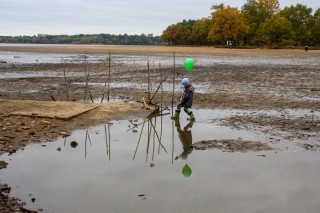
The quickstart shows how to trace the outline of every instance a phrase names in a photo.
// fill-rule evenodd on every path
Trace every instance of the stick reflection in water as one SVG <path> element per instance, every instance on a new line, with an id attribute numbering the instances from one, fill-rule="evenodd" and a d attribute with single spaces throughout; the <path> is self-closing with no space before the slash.
<path id="1" fill-rule="evenodd" d="M 104 126 L 105 132 L 106 147 L 106 151 L 109 161 L 111 161 L 111 140 L 110 127 L 111 123 L 107 123 L 108 129 L 105 124 Z"/>
<path id="2" fill-rule="evenodd" d="M 147 123 L 148 128 L 147 129 L 147 138 L 146 157 L 146 161 L 147 163 L 148 159 L 150 148 L 151 142 L 152 144 L 152 161 L 154 161 L 155 156 L 156 144 L 156 140 L 158 141 L 159 145 L 158 150 L 158 154 L 160 154 L 160 150 L 163 149 L 167 154 L 167 151 L 165 147 L 163 145 L 161 141 L 162 135 L 162 116 L 167 114 L 159 114 L 158 116 L 154 116 L 150 117 L 141 123 L 137 125 L 134 125 L 134 128 L 138 128 L 142 123 L 142 126 L 137 144 L 134 154 L 133 159 L 133 161 L 136 157 L 137 152 L 141 142 L 142 136 L 144 129 L 145 124 Z M 160 137 L 157 130 L 157 117 L 160 116 L 161 116 L 161 122 L 160 133 Z"/>
<path id="3" fill-rule="evenodd" d="M 90 146 L 92 146 L 92 144 L 88 130 L 86 131 L 85 142 L 85 159 L 87 155 L 87 142 L 89 139 Z"/>

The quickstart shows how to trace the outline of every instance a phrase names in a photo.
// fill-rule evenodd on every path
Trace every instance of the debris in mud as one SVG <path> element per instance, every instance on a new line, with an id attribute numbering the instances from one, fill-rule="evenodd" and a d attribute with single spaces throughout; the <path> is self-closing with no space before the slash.
<path id="1" fill-rule="evenodd" d="M 8 163 L 4 161 L 0 161 L 0 169 L 3 169 L 7 167 Z"/>
<path id="2" fill-rule="evenodd" d="M 75 141 L 72 141 L 70 144 L 70 145 L 72 148 L 76 148 L 78 145 L 79 144 Z"/>
<path id="3" fill-rule="evenodd" d="M 229 139 L 231 140 L 215 140 L 201 141 L 195 143 L 191 146 L 197 150 L 217 149 L 221 150 L 225 152 L 247 152 L 251 151 L 255 152 L 260 151 L 272 150 L 273 149 L 266 144 L 261 142 L 251 141 L 235 140 Z"/>
<path id="4" fill-rule="evenodd" d="M 60 135 L 62 135 L 62 137 L 68 137 L 72 134 L 70 134 L 66 132 L 60 132 Z"/>
<path id="5" fill-rule="evenodd" d="M 12 188 L 5 184 L 0 183 L 0 212 L 27 212 L 29 213 L 38 212 L 36 211 L 24 208 L 25 203 L 20 201 L 19 199 L 14 197 L 10 197 L 8 194 L 10 193 L 11 189 Z"/>
<path id="6" fill-rule="evenodd" d="M 278 133 L 279 136 L 282 130 L 282 133 L 287 133 L 291 134 L 295 138 L 303 139 L 307 139 L 315 135 L 318 131 L 320 126 L 320 122 L 318 118 L 314 116 L 310 115 L 305 115 L 304 117 L 292 118 L 286 118 L 268 115 L 242 115 L 244 116 L 235 115 L 224 120 L 224 123 L 232 126 L 236 128 L 244 127 L 245 128 L 262 129 L 266 132 L 274 132 L 275 129 L 279 130 Z"/>
<path id="7" fill-rule="evenodd" d="M 154 163 L 150 163 L 150 167 L 155 167 L 155 164 Z"/>
<path id="8" fill-rule="evenodd" d="M 146 195 L 144 194 L 138 194 L 137 196 L 141 198 L 143 200 L 147 199 L 146 198 Z"/>
<path id="9" fill-rule="evenodd" d="M 314 144 L 309 144 L 305 143 L 303 144 L 299 144 L 297 145 L 307 150 L 312 151 L 320 151 L 320 145 Z"/>

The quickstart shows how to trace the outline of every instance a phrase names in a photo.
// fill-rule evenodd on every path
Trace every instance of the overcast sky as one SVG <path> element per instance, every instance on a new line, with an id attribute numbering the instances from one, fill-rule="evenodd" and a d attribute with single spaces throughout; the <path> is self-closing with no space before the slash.
<path id="1" fill-rule="evenodd" d="M 223 3 L 240 9 L 247 0 L 147 0 L 0 0 L 0 35 L 26 35 L 49 34 L 66 34 L 70 35 L 83 33 L 84 34 L 106 33 L 113 34 L 148 34 L 161 35 L 162 31 L 171 24 L 179 22 L 185 19 L 198 19 L 210 16 L 210 9 L 212 5 Z M 309 7 L 313 8 L 313 12 L 320 7 L 320 0 L 279 0 L 281 8 L 299 3 L 305 4 Z"/>

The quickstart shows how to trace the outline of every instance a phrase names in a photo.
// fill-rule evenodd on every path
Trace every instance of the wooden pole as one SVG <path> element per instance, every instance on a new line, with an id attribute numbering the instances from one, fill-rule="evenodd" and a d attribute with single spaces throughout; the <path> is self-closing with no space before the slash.
<path id="1" fill-rule="evenodd" d="M 141 138 L 143 131 L 145 123 L 144 121 L 143 124 L 140 134 L 138 142 L 134 155 L 133 160 L 134 160 L 139 146 L 141 139 Z"/>
<path id="2" fill-rule="evenodd" d="M 89 91 L 89 95 L 92 102 L 93 104 L 94 102 L 90 89 Z"/>
<path id="3" fill-rule="evenodd" d="M 107 65 L 108 67 L 109 56 L 108 58 L 107 56 L 105 65 L 106 69 L 105 76 L 104 89 L 101 101 L 101 103 L 103 103 L 104 97 L 107 96 L 108 92 L 107 84 L 108 80 L 108 72 Z"/>
<path id="4" fill-rule="evenodd" d="M 173 52 L 173 66 L 174 64 L 173 69 L 173 87 L 172 102 L 172 111 L 171 109 L 172 112 L 172 116 L 173 114 L 174 101 L 175 87 L 175 52 Z"/>
<path id="5" fill-rule="evenodd" d="M 153 136 L 153 150 L 152 157 L 152 161 L 154 161 L 155 149 L 155 143 L 156 129 L 155 131 L 154 129 Z M 154 120 L 155 118 L 155 125 L 154 123 L 155 130 L 156 128 L 157 120 L 155 116 Z"/>
<path id="6" fill-rule="evenodd" d="M 150 124 L 150 120 L 148 120 L 148 140 L 147 144 L 146 157 L 146 163 L 148 160 L 149 149 L 150 143 L 151 129 Z"/>
<path id="7" fill-rule="evenodd" d="M 109 146 L 109 161 L 111 161 L 111 136 L 110 127 L 110 123 L 108 123 L 108 132 Z"/>
<path id="8" fill-rule="evenodd" d="M 160 141 L 162 141 L 163 124 L 163 119 L 161 115 L 160 133 Z M 163 103 L 163 84 L 161 84 L 161 89 L 160 102 L 161 107 Z M 160 77 L 161 83 L 163 80 L 163 79 L 161 67 L 161 63 L 159 63 Z M 159 142 L 158 152 L 160 155 L 160 144 Z M 161 110 L 162 112 L 162 107 Z"/>
<path id="9" fill-rule="evenodd" d="M 109 50 L 109 55 L 108 59 L 109 57 L 108 64 L 108 103 L 110 99 L 110 89 L 111 75 L 111 54 Z"/>
<path id="10" fill-rule="evenodd" d="M 104 125 L 105 134 L 106 148 L 106 153 L 108 157 L 108 148 L 109 150 L 108 146 L 109 148 L 108 144 L 107 131 L 106 125 Z"/>
<path id="11" fill-rule="evenodd" d="M 69 99 L 68 92 L 68 88 L 67 81 L 65 68 L 64 67 L 64 72 L 65 86 L 66 90 L 67 102 Z"/>
<path id="12" fill-rule="evenodd" d="M 87 79 L 88 81 L 87 74 L 87 64 L 86 60 L 87 56 L 86 55 L 86 51 L 84 56 L 85 60 L 85 76 L 86 84 L 84 97 L 84 101 L 86 101 L 86 97 L 87 91 L 88 82 Z"/>
<path id="13" fill-rule="evenodd" d="M 161 89 L 160 102 L 161 107 L 163 104 L 163 84 L 161 84 Z M 161 63 L 159 63 L 160 77 L 160 81 L 163 82 L 163 79 L 161 67 Z"/>
<path id="14" fill-rule="evenodd" d="M 172 121 L 172 163 L 173 165 L 174 153 L 174 122 L 176 121 Z"/>
<path id="15" fill-rule="evenodd" d="M 162 81 L 161 82 L 158 87 L 154 94 L 153 95 L 149 102 L 150 105 L 151 103 L 151 102 L 160 88 L 162 84 L 168 77 L 167 75 L 166 78 Z"/>
<path id="16" fill-rule="evenodd" d="M 150 88 L 151 90 L 150 85 L 150 80 L 151 82 L 150 75 L 150 70 L 149 57 L 148 59 L 147 65 L 148 69 L 148 103 L 150 103 L 150 98 L 151 100 L 150 93 Z"/>

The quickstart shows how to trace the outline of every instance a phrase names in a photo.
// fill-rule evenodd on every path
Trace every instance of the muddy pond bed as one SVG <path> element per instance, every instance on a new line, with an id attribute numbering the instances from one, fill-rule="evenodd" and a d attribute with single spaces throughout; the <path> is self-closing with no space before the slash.
<path id="1" fill-rule="evenodd" d="M 1 191 L 0 210 L 22 212 L 34 210 L 38 212 L 294 212 L 318 212 L 320 208 L 319 166 L 320 140 L 320 51 L 278 50 L 240 50 L 205 48 L 186 48 L 179 52 L 152 52 L 154 47 L 147 51 L 118 52 L 111 52 L 110 74 L 108 67 L 108 47 L 80 47 L 76 46 L 60 47 L 8 47 L 0 45 L 0 90 L 0 100 L 39 101 L 46 103 L 54 101 L 90 102 L 107 104 L 106 91 L 110 86 L 110 100 L 113 106 L 100 111 L 92 111 L 68 121 L 53 119 L 34 118 L 9 115 L 11 108 L 33 111 L 32 104 L 25 104 L 0 106 L 0 154 L 0 185 Z M 175 107 L 182 91 L 180 83 L 183 76 L 188 76 L 196 88 L 193 110 L 197 120 L 190 124 L 184 111 L 179 123 L 170 119 L 173 84 L 175 81 Z M 147 121 L 145 116 L 137 116 L 142 112 L 147 115 L 151 112 L 137 107 L 130 115 L 128 103 L 138 103 L 149 91 L 154 92 L 164 77 L 168 77 L 154 99 L 155 102 L 170 109 L 164 111 L 165 115 Z M 192 71 L 186 74 L 181 63 L 187 57 L 195 58 L 196 66 Z M 15 199 L 21 204 L 16 206 Z M 135 114 L 134 119 L 127 119 Z"/>

